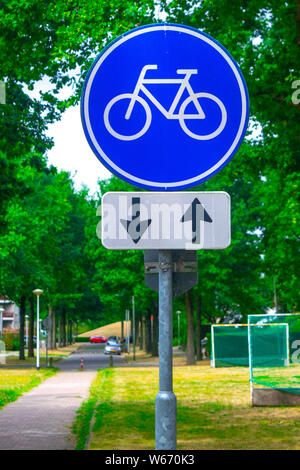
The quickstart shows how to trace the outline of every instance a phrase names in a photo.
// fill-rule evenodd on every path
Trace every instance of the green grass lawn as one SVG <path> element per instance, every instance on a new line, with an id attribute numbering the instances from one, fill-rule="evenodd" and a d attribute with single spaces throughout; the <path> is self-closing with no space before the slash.
<path id="1" fill-rule="evenodd" d="M 18 399 L 19 396 L 37 386 L 44 380 L 49 377 L 50 377 L 56 373 L 56 369 L 41 369 L 38 371 L 34 369 L 14 369 L 2 368 L 0 371 L 0 409 L 7 404 L 14 401 Z"/>
<path id="2" fill-rule="evenodd" d="M 294 389 L 292 388 L 300 389 L 300 363 L 292 363 L 287 367 L 253 367 L 253 378 L 256 384 L 262 384 L 268 387 L 273 387 L 289 389 L 289 388 Z"/>
<path id="3" fill-rule="evenodd" d="M 28 353 L 26 349 L 25 354 L 25 360 L 19 360 L 19 352 L 14 352 L 10 355 L 0 362 L 0 371 L 1 369 L 1 365 L 28 365 L 36 366 L 36 350 L 35 348 L 34 352 L 35 358 L 28 357 Z M 48 360 L 49 362 L 51 357 L 53 363 L 63 358 L 67 357 L 80 346 L 78 344 L 74 344 L 63 347 L 58 347 L 57 349 L 48 351 Z M 40 362 L 41 366 L 46 365 L 46 353 L 45 349 L 40 349 Z"/>
<path id="4" fill-rule="evenodd" d="M 187 450 L 208 449 L 300 449 L 300 407 L 292 408 L 284 407 L 252 408 L 250 404 L 248 368 L 211 369 L 209 365 L 174 367 L 174 391 L 177 397 L 177 449 Z M 96 379 L 92 385 L 90 397 L 83 405 L 78 414 L 73 430 L 77 438 L 77 448 L 124 450 L 155 449 L 155 397 L 158 391 L 158 368 L 146 368 L 116 368 L 99 371 Z"/>

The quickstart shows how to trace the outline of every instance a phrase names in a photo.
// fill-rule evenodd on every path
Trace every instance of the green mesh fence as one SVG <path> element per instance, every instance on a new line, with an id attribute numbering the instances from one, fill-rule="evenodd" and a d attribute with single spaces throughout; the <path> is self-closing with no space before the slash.
<path id="1" fill-rule="evenodd" d="M 212 367 L 226 367 L 241 366 L 248 367 L 249 363 L 248 354 L 249 356 L 248 343 L 248 325 L 240 324 L 221 325 L 217 324 L 218 325 L 212 325 L 211 330 L 211 363 Z"/>
<path id="2" fill-rule="evenodd" d="M 273 388 L 299 394 L 300 392 L 300 314 L 274 314 L 270 315 L 250 315 L 248 319 L 249 367 L 250 365 L 250 380 L 253 385 L 261 387 Z"/>

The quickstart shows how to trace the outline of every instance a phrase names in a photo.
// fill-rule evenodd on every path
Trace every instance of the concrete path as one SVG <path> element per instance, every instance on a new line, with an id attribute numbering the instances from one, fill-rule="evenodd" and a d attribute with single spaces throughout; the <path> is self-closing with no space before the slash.
<path id="1" fill-rule="evenodd" d="M 17 401 L 9 404 L 0 410 L 0 450 L 57 450 L 74 449 L 75 443 L 71 432 L 71 428 L 81 403 L 88 397 L 90 384 L 97 374 L 96 370 L 109 366 L 109 358 L 103 354 L 103 345 L 83 345 L 67 358 L 54 365 L 60 369 L 56 375 L 46 380 L 42 384 L 21 396 Z M 126 360 L 122 357 L 114 357 L 114 362 L 117 366 Z M 80 372 L 80 365 L 81 357 L 83 357 L 84 369 Z"/>

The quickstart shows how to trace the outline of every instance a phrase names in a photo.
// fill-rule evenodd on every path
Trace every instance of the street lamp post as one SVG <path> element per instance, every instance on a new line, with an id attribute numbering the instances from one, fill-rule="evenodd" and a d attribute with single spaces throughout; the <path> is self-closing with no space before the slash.
<path id="1" fill-rule="evenodd" d="M 26 349 L 28 349 L 28 324 L 29 315 L 25 315 L 25 320 L 26 324 L 25 322 L 26 334 Z"/>
<path id="2" fill-rule="evenodd" d="M 130 354 L 130 310 L 127 309 L 126 312 L 126 329 L 127 347 L 127 353 Z"/>
<path id="3" fill-rule="evenodd" d="M 177 313 L 178 319 L 178 349 L 180 346 L 180 317 L 181 311 L 179 310 L 175 313 Z"/>
<path id="4" fill-rule="evenodd" d="M 40 367 L 40 329 L 39 310 L 39 296 L 44 292 L 40 289 L 36 289 L 32 291 L 37 297 L 37 323 L 36 321 L 37 327 L 37 348 L 36 367 L 38 371 Z"/>

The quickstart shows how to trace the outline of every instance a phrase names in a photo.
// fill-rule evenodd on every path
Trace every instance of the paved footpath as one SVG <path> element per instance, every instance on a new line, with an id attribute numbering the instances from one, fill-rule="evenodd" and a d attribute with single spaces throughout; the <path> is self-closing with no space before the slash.
<path id="1" fill-rule="evenodd" d="M 74 449 L 75 442 L 71 432 L 71 428 L 81 403 L 88 397 L 90 384 L 95 377 L 98 369 L 109 366 L 109 359 L 103 353 L 103 349 L 98 345 L 84 345 L 67 358 L 54 365 L 60 369 L 56 375 L 46 380 L 37 387 L 24 394 L 15 402 L 9 404 L 0 410 L 0 450 L 59 450 Z M 114 357 L 114 364 L 125 362 L 123 357 Z M 80 372 L 80 362 L 82 356 L 84 360 L 84 370 Z"/>

